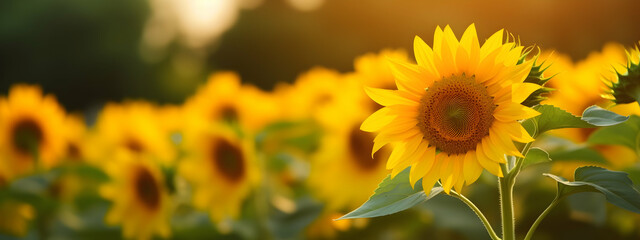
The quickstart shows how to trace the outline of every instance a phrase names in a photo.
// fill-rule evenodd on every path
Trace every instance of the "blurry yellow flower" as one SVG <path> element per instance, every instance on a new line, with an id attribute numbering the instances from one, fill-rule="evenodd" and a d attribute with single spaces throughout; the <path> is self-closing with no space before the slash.
<path id="1" fill-rule="evenodd" d="M 206 84 L 200 88 L 196 94 L 187 100 L 184 106 L 186 114 L 191 115 L 189 118 L 196 119 L 200 119 L 200 122 L 195 124 L 207 125 L 211 122 L 227 121 L 228 122 L 237 122 L 246 129 L 253 131 L 257 130 L 269 123 L 279 116 L 279 107 L 275 98 L 270 94 L 264 92 L 253 86 L 246 85 L 242 85 L 239 76 L 232 72 L 220 72 L 212 75 Z"/>
<path id="2" fill-rule="evenodd" d="M 65 116 L 64 110 L 57 102 L 54 96 L 50 95 L 43 96 L 39 87 L 26 85 L 16 85 L 11 88 L 7 98 L 0 98 L 0 159 L 8 169 L 9 174 L 8 178 L 27 173 L 32 170 L 37 160 L 45 168 L 49 168 L 57 164 L 60 156 L 64 153 L 63 123 Z"/>
<path id="3" fill-rule="evenodd" d="M 226 218 L 238 218 L 240 211 L 241 205 L 257 182 L 259 177 L 255 159 L 253 143 L 249 137 L 239 138 L 236 133 L 228 127 L 221 125 L 207 128 L 185 130 L 184 144 L 187 155 L 178 168 L 179 174 L 189 182 L 193 189 L 193 203 L 195 207 L 208 211 L 213 222 L 219 222 Z"/>
<path id="4" fill-rule="evenodd" d="M 443 31 L 438 27 L 435 32 L 433 51 L 419 36 L 414 39 L 414 51 L 418 65 L 400 61 L 389 61 L 399 90 L 388 90 L 373 88 L 366 88 L 367 93 L 372 99 L 385 107 L 372 114 L 361 126 L 364 131 L 379 132 L 374 141 L 373 153 L 388 143 L 396 143 L 387 163 L 387 168 L 392 170 L 393 176 L 411 165 L 410 181 L 413 186 L 421 177 L 424 190 L 431 189 L 439 178 L 446 193 L 453 187 L 459 191 L 465 185 L 475 182 L 484 168 L 496 176 L 503 176 L 500 164 L 506 162 L 504 154 L 523 157 L 512 141 L 527 142 L 534 141 L 518 121 L 540 115 L 536 111 L 520 104 L 534 91 L 540 88 L 538 84 L 523 83 L 531 69 L 532 61 L 516 64 L 521 57 L 523 47 L 511 42 L 503 43 L 503 30 L 496 32 L 480 47 L 474 26 L 470 25 L 459 41 L 448 25 Z"/>
<path id="5" fill-rule="evenodd" d="M 294 120 L 314 118 L 324 109 L 334 104 L 331 104 L 340 100 L 335 99 L 340 95 L 341 84 L 343 76 L 336 71 L 320 67 L 316 67 L 302 74 L 298 77 L 293 85 L 281 84 L 276 87 L 276 95 L 280 96 L 281 104 L 284 112 L 283 114 L 285 118 Z"/>
<path id="6" fill-rule="evenodd" d="M 165 165 L 169 165 L 173 164 L 175 156 L 175 150 L 171 140 L 170 135 L 159 119 L 158 108 L 149 103 L 143 102 L 129 102 L 121 105 L 117 104 L 108 104 L 104 107 L 97 120 L 95 130 L 95 134 L 92 139 L 93 148 L 91 152 L 91 159 L 99 163 L 103 163 L 112 159 L 111 154 L 119 149 L 123 149 L 132 153 L 149 155 L 153 159 Z"/>
<path id="7" fill-rule="evenodd" d="M 388 59 L 396 59 L 402 61 L 409 61 L 406 52 L 403 50 L 394 50 L 386 49 L 377 54 L 369 53 L 356 58 L 354 62 L 355 74 L 359 75 L 359 78 L 365 86 L 386 89 L 397 89 L 395 83 L 395 78 L 392 73 L 388 63 Z"/>
<path id="8" fill-rule="evenodd" d="M 312 155 L 311 160 L 309 182 L 315 194 L 327 204 L 325 210 L 334 211 L 357 208 L 371 196 L 381 180 L 389 173 L 385 167 L 385 160 L 389 155 L 386 149 L 377 152 L 372 156 L 371 152 L 375 135 L 359 129 L 361 123 L 372 111 L 352 106 L 349 102 L 333 105 L 330 111 L 323 112 L 323 126 L 324 130 L 319 149 Z M 339 92 L 346 94 L 350 93 L 348 87 L 342 87 Z M 359 90 L 363 89 L 361 85 L 350 87 Z"/>
<path id="9" fill-rule="evenodd" d="M 74 162 L 79 161 L 83 161 L 87 158 L 85 150 L 86 146 L 87 131 L 86 126 L 83 119 L 79 116 L 75 115 L 70 115 L 65 119 L 64 128 L 64 136 L 66 140 L 66 150 L 64 155 L 66 160 Z"/>
<path id="10" fill-rule="evenodd" d="M 624 46 L 614 43 L 609 43 L 604 46 L 601 52 L 593 52 L 584 60 L 573 64 L 567 56 L 557 53 L 548 72 L 557 74 L 549 84 L 556 89 L 543 104 L 549 104 L 557 106 L 579 117 L 585 109 L 592 105 L 600 106 L 622 115 L 640 114 L 640 108 L 637 103 L 612 105 L 609 100 L 601 98 L 607 87 L 605 81 L 616 76 L 616 71 L 624 70 L 625 55 Z M 609 161 L 609 168 L 620 169 L 630 165 L 637 160 L 636 154 L 632 151 L 620 146 L 610 145 L 600 145 L 594 147 Z M 554 130 L 550 134 L 570 140 L 575 143 L 584 143 L 596 129 L 592 128 L 570 128 Z M 551 172 L 569 179 L 573 179 L 575 168 L 588 165 L 598 165 L 591 163 L 585 163 L 576 158 L 576 161 L 562 162 L 554 162 Z"/>
<path id="11" fill-rule="evenodd" d="M 29 222 L 31 220 L 35 217 L 35 212 L 32 206 L 24 203 L 17 202 L 10 200 L 2 200 L 0 203 L 0 222 L 0 233 L 5 233 L 11 235 L 20 237 L 24 237 L 28 230 Z"/>
<path id="12" fill-rule="evenodd" d="M 583 61 L 573 64 L 567 61 L 568 57 L 559 54 L 548 71 L 553 74 L 558 74 L 548 83 L 557 90 L 549 94 L 549 99 L 543 103 L 557 106 L 575 115 L 580 116 L 585 109 L 592 105 L 598 105 L 609 109 L 611 102 L 601 97 L 606 87 L 604 79 L 615 76 L 615 72 L 612 66 L 623 66 L 624 58 L 624 47 L 618 44 L 610 43 L 603 48 L 602 52 L 593 52 Z M 595 129 L 561 129 L 553 131 L 554 133 L 578 143 L 584 142 Z"/>
<path id="13" fill-rule="evenodd" d="M 151 239 L 154 234 L 165 238 L 170 236 L 170 227 L 169 223 L 171 210 L 171 203 L 165 184 L 165 179 L 157 164 L 145 154 L 136 154 L 122 149 L 113 154 L 115 158 L 104 166 L 105 172 L 111 177 L 111 182 L 100 188 L 100 195 L 114 203 L 104 219 L 108 225 L 122 225 L 124 238 L 143 239 Z"/>

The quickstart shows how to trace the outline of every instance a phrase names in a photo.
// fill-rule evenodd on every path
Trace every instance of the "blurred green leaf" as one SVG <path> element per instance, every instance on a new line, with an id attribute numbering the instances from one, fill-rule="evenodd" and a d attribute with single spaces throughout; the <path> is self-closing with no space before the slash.
<path id="1" fill-rule="evenodd" d="M 308 198 L 302 198 L 296 201 L 296 210 L 291 213 L 282 212 L 274 208 L 270 217 L 269 226 L 277 239 L 293 239 L 299 235 L 310 224 L 318 218 L 322 211 L 322 205 Z"/>
<path id="2" fill-rule="evenodd" d="M 628 118 L 606 110 L 594 105 L 585 110 L 581 118 L 555 106 L 549 105 L 539 105 L 533 108 L 542 114 L 540 115 L 524 121 L 523 125 L 528 132 L 532 135 L 539 135 L 544 132 L 555 129 L 568 128 L 591 128 L 599 126 L 609 126 L 621 123 L 627 120 Z"/>
<path id="3" fill-rule="evenodd" d="M 606 158 L 603 157 L 600 152 L 591 148 L 584 146 L 586 147 L 581 147 L 573 149 L 556 151 L 550 153 L 550 158 L 555 162 L 567 162 L 578 161 L 588 163 L 606 164 L 607 162 Z"/>
<path id="4" fill-rule="evenodd" d="M 567 198 L 571 212 L 572 218 L 586 222 L 592 223 L 598 226 L 602 226 L 606 221 L 606 217 L 607 213 L 606 208 L 606 198 L 602 194 L 591 192 L 584 192 L 568 196 Z"/>
<path id="5" fill-rule="evenodd" d="M 586 109 L 583 113 L 582 120 L 596 126 L 611 126 L 619 124 L 625 122 L 630 118 L 627 116 L 622 116 L 610 111 L 603 109 L 597 105 L 593 105 Z"/>
<path id="6" fill-rule="evenodd" d="M 629 120 L 621 124 L 601 128 L 592 133 L 588 139 L 588 143 L 593 144 L 620 145 L 622 145 L 634 150 L 636 150 L 636 152 L 640 152 L 640 150 L 638 138 L 640 138 L 640 116 L 632 115 Z"/>
<path id="7" fill-rule="evenodd" d="M 407 168 L 392 179 L 389 175 L 383 180 L 370 198 L 361 206 L 357 209 L 339 218 L 338 220 L 344 219 L 361 218 L 368 218 L 388 215 L 405 210 L 430 199 L 437 195 L 444 190 L 440 187 L 436 187 L 432 188 L 428 196 L 420 187 L 416 188 L 412 188 L 409 179 L 410 168 Z M 421 186 L 421 179 L 416 184 L 416 186 Z"/>
<path id="8" fill-rule="evenodd" d="M 528 152 L 524 160 L 523 167 L 526 167 L 535 164 L 548 162 L 552 160 L 549 156 L 549 154 L 544 150 L 536 147 L 532 147 Z"/>
<path id="9" fill-rule="evenodd" d="M 637 190 L 633 188 L 633 184 L 626 172 L 613 171 L 598 167 L 589 166 L 576 169 L 575 174 L 575 181 L 571 182 L 561 177 L 547 173 L 543 174 L 558 182 L 558 197 L 562 198 L 569 195 L 582 192 L 598 192 L 604 194 L 606 198 L 610 203 L 633 212 L 640 213 L 640 194 Z"/>

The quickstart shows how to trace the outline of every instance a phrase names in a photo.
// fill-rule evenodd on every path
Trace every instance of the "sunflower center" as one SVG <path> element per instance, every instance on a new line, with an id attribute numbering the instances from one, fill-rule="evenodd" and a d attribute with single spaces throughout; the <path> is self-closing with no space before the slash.
<path id="1" fill-rule="evenodd" d="M 160 203 L 160 191 L 159 186 L 149 170 L 144 167 L 140 167 L 137 171 L 135 177 L 135 192 L 137 196 L 141 203 L 150 209 L 153 210 L 158 208 Z"/>
<path id="2" fill-rule="evenodd" d="M 19 121 L 13 126 L 12 131 L 13 144 L 16 150 L 21 153 L 25 154 L 29 154 L 37 150 L 38 147 L 43 139 L 43 133 L 42 129 L 38 123 L 32 119 L 26 118 Z"/>
<path id="3" fill-rule="evenodd" d="M 431 87 L 427 89 L 421 100 L 418 117 L 418 125 L 425 138 L 438 149 L 449 154 L 459 154 L 474 150 L 483 137 L 487 136 L 494 119 L 493 113 L 496 106 L 486 87 L 475 81 L 475 76 L 469 77 L 463 74 L 444 78 L 435 82 Z"/>
<path id="4" fill-rule="evenodd" d="M 371 154 L 371 150 L 373 147 L 373 137 L 371 133 L 365 132 L 361 130 L 357 127 L 353 127 L 349 135 L 349 147 L 352 157 L 355 162 L 357 166 L 364 170 L 371 170 L 376 168 L 380 162 L 380 156 L 376 153 L 372 159 Z"/>
<path id="5" fill-rule="evenodd" d="M 223 120 L 228 122 L 232 122 L 237 120 L 238 118 L 238 113 L 235 107 L 229 104 L 225 104 L 227 105 L 223 105 L 218 111 L 218 117 Z"/>
<path id="6" fill-rule="evenodd" d="M 126 140 L 125 144 L 126 148 L 136 153 L 140 153 L 144 151 L 144 147 L 142 143 L 136 139 L 132 138 L 130 138 Z"/>
<path id="7" fill-rule="evenodd" d="M 232 182 L 236 182 L 242 179 L 244 175 L 245 170 L 244 161 L 244 156 L 241 150 L 236 146 L 232 144 L 228 141 L 223 139 L 217 139 L 214 143 L 212 157 L 216 172 L 220 172 L 224 177 Z"/>

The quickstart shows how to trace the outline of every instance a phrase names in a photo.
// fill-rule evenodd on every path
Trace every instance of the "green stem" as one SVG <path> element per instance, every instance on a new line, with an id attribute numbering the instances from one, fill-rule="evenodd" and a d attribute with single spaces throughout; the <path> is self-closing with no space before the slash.
<path id="1" fill-rule="evenodd" d="M 493 229 L 493 228 L 490 223 L 484 215 L 480 210 L 480 209 L 476 207 L 474 203 L 461 194 L 454 191 L 451 191 L 452 195 L 460 200 L 470 207 L 482 222 L 484 226 L 491 238 L 491 239 L 496 240 L 500 240 L 499 236 L 497 235 Z"/>
<path id="2" fill-rule="evenodd" d="M 504 240 L 515 240 L 515 220 L 513 214 L 513 181 L 509 180 L 511 179 L 509 173 L 504 177 L 499 179 L 500 200 L 502 227 L 502 234 Z"/>
<path id="3" fill-rule="evenodd" d="M 500 205 L 501 209 L 502 231 L 503 240 L 515 240 L 515 220 L 514 215 L 513 192 L 516 178 L 523 166 L 524 158 L 516 158 L 516 165 L 510 170 L 506 164 L 502 165 L 501 167 L 504 177 L 499 178 Z M 526 143 L 521 151 L 522 155 L 526 156 L 531 146 L 531 143 Z"/>
<path id="4" fill-rule="evenodd" d="M 559 203 L 561 199 L 557 196 L 556 196 L 552 202 L 550 204 L 541 214 L 535 221 L 527 233 L 525 237 L 525 240 L 529 240 L 532 238 L 533 234 L 542 220 L 546 217 L 553 208 Z"/>

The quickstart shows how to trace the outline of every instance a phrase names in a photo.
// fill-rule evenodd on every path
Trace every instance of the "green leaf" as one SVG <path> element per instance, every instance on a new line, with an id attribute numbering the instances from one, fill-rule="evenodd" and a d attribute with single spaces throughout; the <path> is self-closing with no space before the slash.
<path id="1" fill-rule="evenodd" d="M 589 128 L 594 126 L 582 120 L 578 117 L 555 106 L 549 105 L 539 105 L 533 108 L 542 114 L 533 118 L 527 120 L 523 122 L 523 126 L 528 130 L 530 134 L 534 134 L 538 135 L 544 132 L 555 129 L 566 128 Z M 537 127 L 537 131 L 534 131 L 534 127 Z"/>
<path id="2" fill-rule="evenodd" d="M 616 125 L 626 121 L 630 118 L 627 116 L 622 116 L 610 111 L 603 109 L 599 106 L 593 105 L 585 110 L 581 119 L 593 125 L 598 126 L 609 126 Z"/>
<path id="3" fill-rule="evenodd" d="M 541 163 L 548 162 L 552 160 L 549 156 L 549 154 L 544 150 L 536 147 L 532 147 L 528 152 L 524 160 L 523 167 L 526 167 L 535 164 Z"/>
<path id="4" fill-rule="evenodd" d="M 629 120 L 621 124 L 613 126 L 604 127 L 593 132 L 588 139 L 588 143 L 593 144 L 618 145 L 622 145 L 640 152 L 640 150 L 638 138 L 640 137 L 640 116 L 632 115 Z"/>
<path id="5" fill-rule="evenodd" d="M 557 181 L 558 183 L 558 195 L 560 198 L 568 196 L 575 193 L 584 192 L 598 192 L 604 194 L 606 198 L 610 203 L 633 212 L 640 213 L 640 194 L 637 190 L 633 188 L 633 184 L 626 172 L 613 171 L 598 167 L 589 166 L 576 169 L 575 174 L 575 181 L 571 182 L 561 177 L 546 173 L 545 175 Z"/>
<path id="6" fill-rule="evenodd" d="M 533 108 L 542 114 L 540 115 L 524 121 L 522 126 L 532 135 L 537 136 L 544 132 L 555 129 L 568 128 L 591 128 L 599 126 L 609 126 L 621 123 L 627 120 L 629 118 L 614 113 L 594 105 L 586 109 L 581 118 L 552 105 L 539 105 Z"/>
<path id="7" fill-rule="evenodd" d="M 380 184 L 373 195 L 361 206 L 357 209 L 339 218 L 338 220 L 358 218 L 368 218 L 388 215 L 405 210 L 430 199 L 437 195 L 444 190 L 440 187 L 433 187 L 428 196 L 420 187 L 416 188 L 412 188 L 409 179 L 410 168 L 407 168 L 392 179 L 389 174 Z M 416 183 L 416 186 L 421 186 L 421 180 Z"/>
<path id="8" fill-rule="evenodd" d="M 581 147 L 577 148 L 568 150 L 557 151 L 551 152 L 550 157 L 555 162 L 567 162 L 578 161 L 586 163 L 607 164 L 607 160 L 598 151 L 588 147 Z"/>

